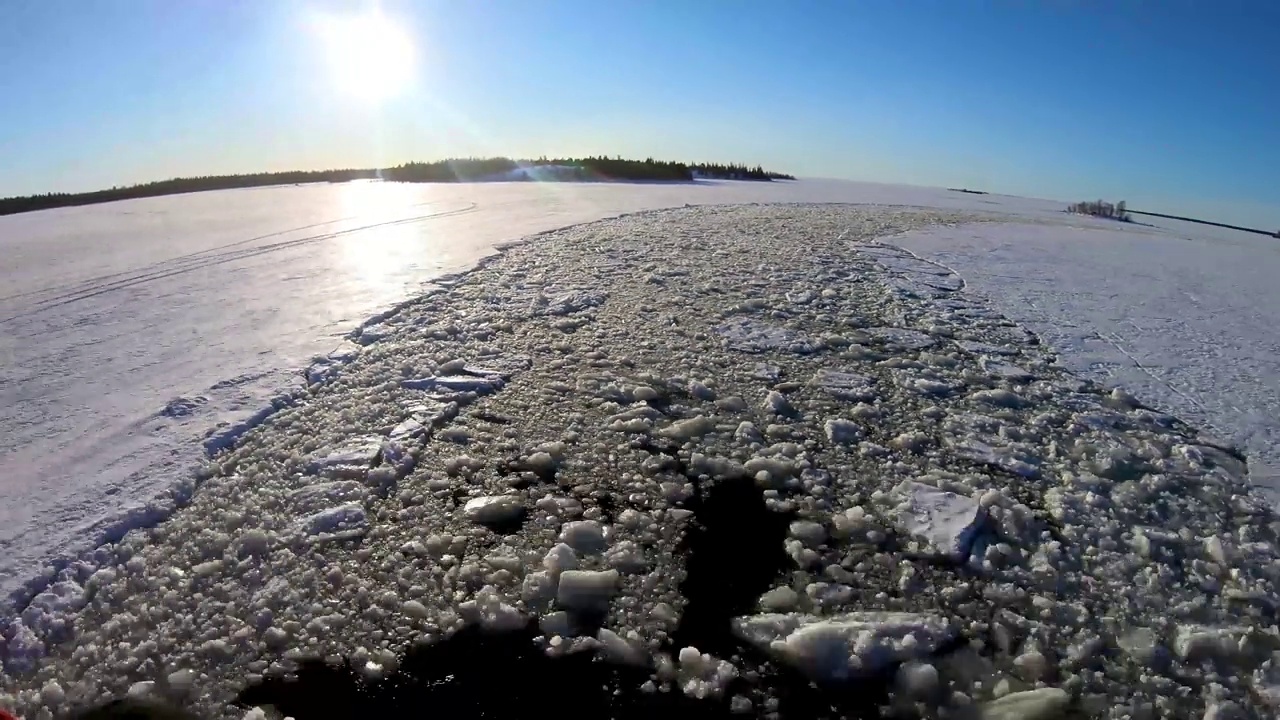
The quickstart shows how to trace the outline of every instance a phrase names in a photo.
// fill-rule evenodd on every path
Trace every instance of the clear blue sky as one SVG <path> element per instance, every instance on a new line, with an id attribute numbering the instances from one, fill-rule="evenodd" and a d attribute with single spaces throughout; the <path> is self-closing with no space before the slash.
<path id="1" fill-rule="evenodd" d="M 57 190 L 84 190 L 182 175 L 387 164 L 465 154 L 550 155 L 596 153 L 752 162 L 801 175 L 968 187 L 1051 198 L 1128 198 L 1130 205 L 1273 227 L 1280 225 L 1280 3 L 1194 0 L 849 0 L 445 0 L 380 3 L 383 16 L 398 24 L 413 46 L 413 72 L 393 96 L 375 101 L 340 84 L 316 19 L 365 12 L 371 3 L 324 0 L 6 0 L 0 4 L 0 196 Z"/>

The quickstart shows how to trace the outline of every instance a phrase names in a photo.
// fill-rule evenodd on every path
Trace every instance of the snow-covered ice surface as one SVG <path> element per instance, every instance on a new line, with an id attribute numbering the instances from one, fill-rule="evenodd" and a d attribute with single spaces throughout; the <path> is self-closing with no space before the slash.
<path id="1" fill-rule="evenodd" d="M 600 718 L 624 702 L 660 715 L 679 700 L 701 703 L 700 718 L 743 713 L 806 718 L 892 714 L 987 718 L 1271 716 L 1279 682 L 1276 580 L 1280 563 L 1275 512 L 1248 492 L 1242 462 L 1203 440 L 1197 428 L 1067 372 L 1048 346 L 940 272 L 887 273 L 893 251 L 874 240 L 974 217 L 953 212 L 801 205 L 676 208 L 550 232 L 380 319 L 378 333 L 215 458 L 202 485 L 166 522 L 100 547 L 89 572 L 69 567 L 6 630 L 0 700 L 34 716 L 127 692 L 176 698 L 216 716 L 240 716 L 228 701 L 264 702 L 300 719 L 329 716 L 345 697 L 416 713 L 461 686 L 471 707 L 481 698 L 521 713 L 568 687 L 558 714 Z M 432 670 L 421 654 L 463 638 L 482 644 L 476 626 L 525 638 L 477 661 L 464 653 Z M 341 655 L 368 685 L 353 686 L 349 677 L 308 662 Z"/>
<path id="2" fill-rule="evenodd" d="M 305 380 L 298 372 L 318 356 L 328 358 L 309 372 L 317 380 L 351 354 L 344 336 L 371 317 L 421 292 L 427 282 L 468 268 L 502 244 L 538 232 L 624 213 L 686 204 L 807 201 L 906 204 L 959 208 L 975 206 L 972 197 L 938 190 L 860 183 L 811 181 L 794 183 L 570 184 L 513 183 L 434 185 L 363 182 L 234 190 L 145 199 L 0 217 L 0 567 L 0 617 L 11 594 L 43 585 L 51 562 L 75 556 L 134 527 L 162 519 L 190 493 L 191 466 L 202 457 L 202 442 L 214 450 L 291 398 Z M 1054 203 L 992 196 L 977 206 L 1032 216 L 1055 213 Z M 369 343 L 384 331 L 375 321 L 358 338 Z"/>
<path id="3" fill-rule="evenodd" d="M 884 262 L 907 275 L 963 280 L 968 291 L 1038 336 L 1059 352 L 1062 363 L 1079 376 L 1123 389 L 1155 408 L 1179 417 L 1246 452 L 1252 481 L 1274 497 L 1280 497 L 1280 279 L 1280 242 L 1273 238 L 1172 222 L 1165 228 L 1120 225 L 1103 221 L 1077 221 L 1079 228 L 1015 224 L 929 228 L 884 241 L 912 252 L 913 257 L 891 252 Z"/>

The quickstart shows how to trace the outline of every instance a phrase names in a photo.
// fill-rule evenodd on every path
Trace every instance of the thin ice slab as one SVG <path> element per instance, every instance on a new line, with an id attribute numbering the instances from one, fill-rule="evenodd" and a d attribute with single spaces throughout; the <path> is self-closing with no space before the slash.
<path id="1" fill-rule="evenodd" d="M 956 633 L 947 619 L 936 615 L 901 612 L 868 611 L 847 613 L 823 617 L 796 613 L 775 613 L 737 618 L 733 622 L 734 632 L 740 637 L 804 672 L 816 680 L 836 681 L 875 673 L 893 664 L 930 655 L 954 638 Z"/>
<path id="2" fill-rule="evenodd" d="M 771 351 L 781 351 L 802 354 L 814 353 L 820 348 L 816 341 L 793 330 L 781 326 L 764 323 L 750 318 L 742 318 L 717 326 L 716 330 L 724 339 L 727 348 L 752 353 L 761 353 Z"/>
<path id="3" fill-rule="evenodd" d="M 985 513 L 977 500 L 919 482 L 905 481 L 894 490 L 900 500 L 896 520 L 897 524 L 910 535 L 926 543 L 937 552 L 958 561 L 966 557 L 985 520 Z"/>

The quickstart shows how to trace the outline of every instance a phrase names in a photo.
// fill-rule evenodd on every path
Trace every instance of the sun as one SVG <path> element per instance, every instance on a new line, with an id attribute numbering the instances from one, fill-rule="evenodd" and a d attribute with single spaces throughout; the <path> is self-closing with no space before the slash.
<path id="1" fill-rule="evenodd" d="M 361 15 L 343 16 L 323 16 L 318 19 L 317 27 L 324 49 L 335 89 L 365 101 L 377 102 L 389 99 L 405 91 L 412 81 L 414 72 L 414 51 L 408 35 L 400 26 L 379 12 L 370 12 Z"/>

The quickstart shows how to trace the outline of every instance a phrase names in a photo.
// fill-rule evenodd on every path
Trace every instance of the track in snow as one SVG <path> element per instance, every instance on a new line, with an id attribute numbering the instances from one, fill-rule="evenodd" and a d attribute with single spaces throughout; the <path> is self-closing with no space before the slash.
<path id="1" fill-rule="evenodd" d="M 347 235 L 394 226 L 411 224 L 475 212 L 479 206 L 471 202 L 467 207 L 357 226 L 333 232 L 242 249 L 231 249 L 253 242 L 298 231 L 338 223 L 345 220 L 329 221 L 264 235 L 163 261 L 139 272 L 116 273 L 99 277 L 70 288 L 53 289 L 54 295 L 43 298 L 24 312 L 0 319 L 0 325 L 56 307 L 85 300 L 106 293 L 122 290 L 141 284 L 207 268 L 330 240 Z M 37 290 L 0 298 L 0 302 L 40 294 Z"/>

